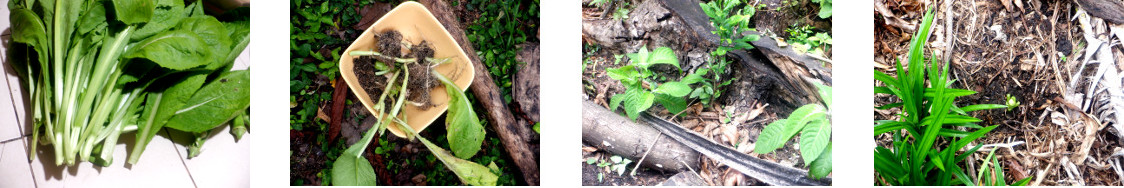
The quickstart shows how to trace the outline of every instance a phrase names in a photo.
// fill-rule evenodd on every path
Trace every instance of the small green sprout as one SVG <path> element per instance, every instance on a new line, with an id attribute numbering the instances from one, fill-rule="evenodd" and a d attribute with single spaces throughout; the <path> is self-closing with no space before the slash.
<path id="1" fill-rule="evenodd" d="M 1017 99 L 1017 98 L 1007 93 L 1006 98 L 1007 111 L 1010 111 L 1021 104 Z"/>

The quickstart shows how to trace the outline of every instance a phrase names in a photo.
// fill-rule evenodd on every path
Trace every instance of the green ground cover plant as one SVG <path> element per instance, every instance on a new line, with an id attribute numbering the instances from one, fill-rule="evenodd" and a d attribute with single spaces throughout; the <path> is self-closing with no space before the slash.
<path id="1" fill-rule="evenodd" d="M 816 28 L 810 26 L 799 26 L 786 29 L 786 32 L 789 33 L 790 38 L 786 40 L 792 47 L 794 51 L 801 53 L 808 53 L 823 56 L 825 55 L 825 49 L 831 48 L 832 42 L 832 37 L 828 33 L 812 31 Z"/>
<path id="2" fill-rule="evenodd" d="M 466 25 L 466 33 L 477 54 L 488 70 L 497 86 L 501 88 L 501 93 L 504 98 L 505 104 L 511 104 L 512 100 L 511 90 L 513 79 L 518 67 L 524 63 L 517 60 L 517 53 L 521 51 L 520 44 L 538 41 L 539 5 L 538 0 L 528 1 L 503 1 L 481 0 L 471 0 L 465 3 L 465 7 L 470 11 L 480 13 L 479 18 Z"/>
<path id="3" fill-rule="evenodd" d="M 877 183 L 883 185 L 977 185 L 961 166 L 965 159 L 980 148 L 979 144 L 958 154 L 957 152 L 972 142 L 993 130 L 996 126 L 983 127 L 974 123 L 982 121 L 969 115 L 966 112 L 982 110 L 1005 108 L 1003 104 L 978 104 L 961 107 L 955 106 L 955 98 L 972 94 L 976 91 L 951 88 L 953 81 L 949 79 L 949 63 L 940 64 L 936 58 L 929 58 L 929 63 L 925 63 L 924 48 L 929 36 L 934 13 L 930 10 L 925 15 L 919 29 L 911 41 L 907 69 L 898 61 L 895 65 L 896 77 L 874 70 L 874 78 L 886 85 L 873 88 L 875 94 L 890 94 L 901 101 L 878 107 L 880 109 L 901 108 L 896 120 L 876 120 L 874 126 L 874 136 L 888 133 L 893 137 L 889 148 L 881 146 L 876 147 L 874 153 L 874 161 Z"/>
<path id="4" fill-rule="evenodd" d="M 230 71 L 235 59 L 249 43 L 249 8 L 234 9 L 218 17 L 206 15 L 198 2 L 187 5 L 177 0 L 143 1 L 114 0 L 56 1 L 15 0 L 8 3 L 11 14 L 13 67 L 22 78 L 32 99 L 33 127 L 29 158 L 33 160 L 39 144 L 53 144 L 56 165 L 74 165 L 76 161 L 89 161 L 106 167 L 113 162 L 112 156 L 120 135 L 135 131 L 137 140 L 128 159 L 128 164 L 136 164 L 148 143 L 162 127 L 200 135 L 228 122 L 244 127 L 249 104 L 249 70 Z M 191 156 L 197 155 L 203 139 L 198 139 L 189 148 Z M 239 137 L 246 129 L 236 127 L 235 136 Z"/>
<path id="5" fill-rule="evenodd" d="M 600 8 L 604 8 L 611 3 L 618 3 L 613 11 L 609 12 L 615 20 L 627 19 L 630 11 L 627 7 L 630 5 L 629 1 L 623 1 L 615 2 L 611 0 L 593 0 L 587 5 L 594 6 Z"/>

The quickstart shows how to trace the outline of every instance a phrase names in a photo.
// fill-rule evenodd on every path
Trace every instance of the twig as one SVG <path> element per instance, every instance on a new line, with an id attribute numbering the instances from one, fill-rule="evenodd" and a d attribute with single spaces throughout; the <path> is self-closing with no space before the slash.
<path id="1" fill-rule="evenodd" d="M 663 135 L 661 131 L 655 140 L 650 145 L 631 171 L 630 176 L 635 176 L 636 171 L 646 157 L 658 142 L 662 139 Z"/>
<path id="2" fill-rule="evenodd" d="M 819 57 L 821 56 L 805 53 L 805 55 L 811 58 L 822 61 L 828 64 L 833 64 L 833 61 L 824 57 Z"/>
<path id="3" fill-rule="evenodd" d="M 1047 167 L 1043 170 L 1038 171 L 1038 172 L 1035 178 L 1036 179 L 1034 183 L 1030 185 L 1032 186 L 1036 186 L 1040 185 L 1045 178 L 1047 174 L 1047 172 L 1053 172 L 1051 171 L 1054 165 L 1054 162 L 1056 158 L 1051 158 L 1049 163 Z"/>
<path id="4" fill-rule="evenodd" d="M 989 152 L 997 148 L 1006 148 L 1010 149 L 1013 154 L 1015 152 L 1014 151 L 1013 147 L 1024 144 L 1026 143 L 1023 141 L 1018 141 L 1014 142 L 1006 143 L 988 144 L 981 146 L 982 147 L 976 151 L 979 152 Z M 965 148 L 973 148 L 976 146 L 965 146 Z"/>

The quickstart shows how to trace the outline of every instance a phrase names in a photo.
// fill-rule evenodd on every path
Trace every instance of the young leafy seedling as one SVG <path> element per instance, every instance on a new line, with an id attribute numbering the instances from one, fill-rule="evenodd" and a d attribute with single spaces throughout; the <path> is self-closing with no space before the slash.
<path id="1" fill-rule="evenodd" d="M 700 99 L 703 105 L 708 104 L 722 96 L 723 90 L 722 88 L 731 83 L 734 79 L 726 78 L 730 72 L 729 66 L 732 62 L 726 59 L 726 55 L 729 51 L 742 50 L 746 50 L 754 48 L 750 43 L 759 39 L 759 35 L 744 35 L 748 32 L 756 29 L 749 27 L 750 19 L 755 13 L 755 7 L 751 6 L 742 6 L 741 0 L 716 0 L 706 3 L 700 3 L 700 8 L 710 17 L 711 23 L 715 28 L 714 34 L 719 37 L 719 43 L 717 49 L 710 54 L 714 61 L 707 62 L 706 67 L 699 69 L 687 77 L 692 77 L 705 78 L 703 82 L 691 92 L 690 98 Z"/>
<path id="2" fill-rule="evenodd" d="M 650 53 L 644 45 L 637 53 L 627 54 L 631 62 L 625 66 L 607 69 L 608 76 L 613 79 L 618 80 L 627 88 L 625 93 L 612 96 L 610 103 L 610 109 L 615 109 L 623 103 L 627 116 L 635 121 L 639 113 L 648 109 L 657 101 L 669 111 L 674 114 L 686 109 L 686 101 L 683 97 L 689 94 L 691 90 L 689 85 L 701 80 L 689 80 L 660 82 L 657 73 L 653 72 L 650 68 L 658 65 L 675 67 L 676 72 L 680 70 L 678 58 L 671 49 L 666 47 L 658 47 Z"/>
<path id="3" fill-rule="evenodd" d="M 831 102 L 831 87 L 816 83 L 820 95 L 824 100 L 824 104 L 807 104 L 797 109 L 787 118 L 773 122 L 764 127 L 759 136 L 755 145 L 754 152 L 761 154 L 769 153 L 781 147 L 797 133 L 801 133 L 800 143 L 800 152 L 805 165 L 809 167 L 809 173 L 815 178 L 822 178 L 831 172 L 831 123 L 829 114 Z"/>

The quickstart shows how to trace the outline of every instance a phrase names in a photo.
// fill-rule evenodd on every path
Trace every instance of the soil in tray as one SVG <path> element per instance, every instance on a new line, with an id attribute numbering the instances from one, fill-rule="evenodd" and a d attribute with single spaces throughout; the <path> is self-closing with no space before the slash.
<path id="1" fill-rule="evenodd" d="M 402 36 L 398 31 L 394 30 L 388 30 L 379 33 L 375 39 L 378 52 L 391 57 L 402 57 L 402 49 L 401 44 Z M 393 59 L 387 58 L 380 58 L 377 60 L 384 62 L 394 62 Z"/>
<path id="2" fill-rule="evenodd" d="M 376 61 L 375 58 L 368 56 L 361 56 L 354 59 L 354 71 L 360 82 L 362 89 L 364 89 L 372 100 L 378 100 L 386 86 L 387 79 L 386 75 L 375 75 L 378 71 L 375 67 L 375 63 L 381 63 Z"/>
<path id="3" fill-rule="evenodd" d="M 409 54 L 403 57 L 402 50 L 402 37 L 399 32 L 392 30 L 388 30 L 379 33 L 376 37 L 376 44 L 378 52 L 386 56 L 359 56 L 354 59 L 355 65 L 353 70 L 362 87 L 368 94 L 372 102 L 377 102 L 387 85 L 388 77 L 391 74 L 377 75 L 375 74 L 380 71 L 375 67 L 376 63 L 383 63 L 389 70 L 394 70 L 396 62 L 395 58 L 415 58 L 415 62 L 406 63 L 406 71 L 409 71 L 409 81 L 407 87 L 408 92 L 407 100 L 411 102 L 416 106 L 423 110 L 427 109 L 434 106 L 430 100 L 430 89 L 440 85 L 435 77 L 430 73 L 433 67 L 427 58 L 433 58 L 435 52 L 428 41 L 423 41 L 419 44 L 413 45 L 409 50 Z M 389 105 L 394 103 L 388 101 L 385 104 Z M 393 97 L 387 97 L 392 100 Z"/>
<path id="4" fill-rule="evenodd" d="M 413 46 L 410 51 L 409 57 L 416 59 L 416 63 L 412 63 L 407 65 L 410 76 L 410 80 L 408 86 L 408 90 L 410 94 L 408 100 L 417 103 L 418 107 L 424 110 L 432 106 L 430 99 L 430 88 L 436 87 L 438 80 L 431 74 L 432 66 L 425 58 L 433 58 L 434 51 L 427 41 L 422 41 L 421 43 Z"/>

